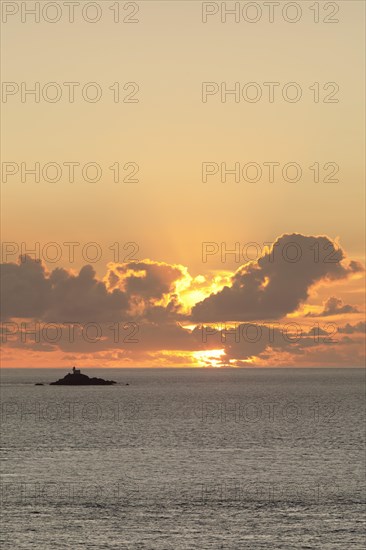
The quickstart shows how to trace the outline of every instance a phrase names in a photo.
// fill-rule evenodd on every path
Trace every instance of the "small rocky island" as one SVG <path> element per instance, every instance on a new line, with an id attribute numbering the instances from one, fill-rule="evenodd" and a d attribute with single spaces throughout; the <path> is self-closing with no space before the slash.
<path id="1" fill-rule="evenodd" d="M 57 382 L 50 383 L 50 385 L 111 385 L 116 384 L 116 382 L 94 377 L 90 378 L 88 375 L 81 374 L 80 370 L 73 367 L 72 373 L 68 373 L 65 377 L 56 381 Z"/>

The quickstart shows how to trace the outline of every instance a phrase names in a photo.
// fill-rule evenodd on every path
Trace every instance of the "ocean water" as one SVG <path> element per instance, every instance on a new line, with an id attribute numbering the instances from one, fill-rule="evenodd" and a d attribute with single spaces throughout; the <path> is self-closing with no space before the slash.
<path id="1" fill-rule="evenodd" d="M 3 369 L 1 379 L 2 417 L 2 548 L 19 550 L 82 549 L 190 550 L 221 549 L 287 549 L 364 550 L 365 454 L 364 371 L 355 369 L 83 369 L 86 374 L 117 380 L 118 385 L 109 387 L 79 387 L 35 386 L 36 382 L 48 383 L 65 375 L 65 370 L 37 369 Z"/>

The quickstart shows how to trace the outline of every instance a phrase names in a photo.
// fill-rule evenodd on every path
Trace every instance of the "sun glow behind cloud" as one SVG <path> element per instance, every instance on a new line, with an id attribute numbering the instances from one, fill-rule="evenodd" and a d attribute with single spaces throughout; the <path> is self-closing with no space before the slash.
<path id="1" fill-rule="evenodd" d="M 199 366 L 204 367 L 213 367 L 218 368 L 223 366 L 224 356 L 226 355 L 224 349 L 216 349 L 212 350 L 205 350 L 201 351 L 193 352 L 193 356 L 198 362 Z"/>
<path id="2" fill-rule="evenodd" d="M 296 364 L 308 366 L 344 362 L 360 365 L 363 305 L 357 295 L 350 292 L 356 286 L 361 299 L 361 276 L 365 276 L 363 266 L 345 254 L 341 247 L 337 252 L 339 259 L 337 263 L 314 262 L 312 251 L 314 243 L 328 254 L 332 241 L 326 236 L 309 236 L 296 233 L 282 235 L 276 238 L 276 261 L 272 261 L 266 253 L 258 262 L 245 263 L 233 272 L 210 270 L 203 275 L 190 275 L 186 266 L 147 259 L 125 263 L 108 263 L 106 275 L 100 279 L 91 265 L 85 265 L 79 270 L 51 269 L 29 257 L 1 265 L 8 288 L 2 287 L 2 302 L 6 333 L 5 342 L 11 351 L 7 358 L 9 362 L 40 364 L 38 354 L 47 353 L 47 361 L 58 365 L 72 359 L 73 363 L 93 365 L 211 367 L 217 368 Z M 281 250 L 295 243 L 302 253 L 299 263 L 286 262 Z M 97 334 L 85 338 L 85 326 L 91 322 L 97 327 Z M 64 323 L 65 318 L 74 320 L 75 332 L 71 341 L 67 331 L 71 322 Z M 334 335 L 337 328 L 342 329 L 328 344 L 326 336 L 329 332 Z M 26 330 L 17 325 L 27 322 L 30 333 L 26 335 Z M 322 330 L 317 338 L 312 329 L 316 326 Z M 44 329 L 48 322 L 54 329 Z M 110 328 L 119 326 L 118 334 Z M 129 338 L 131 326 L 135 337 Z M 20 354 L 22 346 L 28 353 Z"/>

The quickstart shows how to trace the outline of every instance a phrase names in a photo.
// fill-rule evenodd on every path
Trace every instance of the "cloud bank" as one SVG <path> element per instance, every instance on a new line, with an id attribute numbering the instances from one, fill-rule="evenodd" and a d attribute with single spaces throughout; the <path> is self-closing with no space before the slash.
<path id="1" fill-rule="evenodd" d="M 226 286 L 219 292 L 210 296 L 201 302 L 195 305 L 192 311 L 192 321 L 199 322 L 239 321 L 277 319 L 297 310 L 301 303 L 305 302 L 309 295 L 310 288 L 317 282 L 345 279 L 351 275 L 363 270 L 362 265 L 354 261 L 347 261 L 343 250 L 336 247 L 328 237 L 322 236 L 316 237 L 293 234 L 280 236 L 275 242 L 271 251 L 263 255 L 258 261 L 250 262 L 239 268 L 232 277 L 231 286 Z"/>
<path id="2" fill-rule="evenodd" d="M 247 262 L 229 276 L 223 275 L 191 277 L 186 267 L 149 260 L 108 264 L 105 277 L 100 281 L 91 265 L 84 266 L 77 273 L 61 268 L 50 271 L 41 263 L 29 257 L 19 259 L 18 263 L 1 264 L 1 297 L 6 356 L 27 351 L 37 361 L 42 354 L 63 353 L 65 361 L 75 357 L 83 361 L 92 357 L 94 361 L 115 361 L 133 364 L 151 362 L 156 365 L 213 364 L 209 353 L 216 354 L 215 366 L 307 364 L 357 364 L 361 363 L 364 325 L 358 321 L 359 309 L 343 302 L 340 298 L 332 296 L 324 302 L 320 314 L 311 313 L 302 317 L 302 326 L 288 318 L 289 314 L 299 315 L 314 285 L 342 281 L 349 286 L 353 276 L 363 271 L 361 264 L 346 257 L 345 252 L 327 237 L 293 234 L 278 237 L 272 248 L 257 261 Z M 97 339 L 83 337 L 83 323 L 98 323 L 102 336 Z M 340 317 L 354 313 L 355 323 L 334 328 L 327 318 L 333 316 Z M 12 324 L 16 319 L 36 323 L 29 336 L 27 327 L 16 332 Z M 58 338 L 44 338 L 44 326 L 48 323 L 54 323 L 47 335 L 62 329 Z M 75 337 L 72 341 L 64 323 L 72 325 Z M 312 328 L 312 317 L 317 317 L 316 327 Z M 285 328 L 273 323 L 279 319 Z M 118 339 L 115 330 L 117 324 L 120 331 Z"/>

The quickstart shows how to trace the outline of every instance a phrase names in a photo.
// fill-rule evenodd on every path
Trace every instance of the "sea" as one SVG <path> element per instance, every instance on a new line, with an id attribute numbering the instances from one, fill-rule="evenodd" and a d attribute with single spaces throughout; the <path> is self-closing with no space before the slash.
<path id="1" fill-rule="evenodd" d="M 90 549 L 141 550 L 256 550 L 280 549 L 365 550 L 365 372 L 361 369 L 272 368 L 106 369 L 82 369 L 83 373 L 117 381 L 115 386 L 72 387 L 48 385 L 68 372 L 64 369 L 3 369 L 1 374 L 2 512 L 1 548 L 16 550 Z"/>

